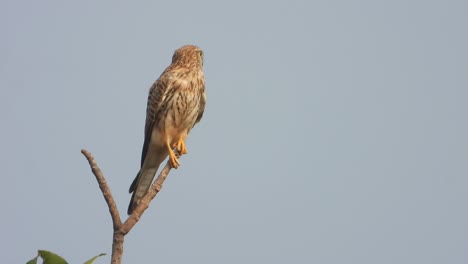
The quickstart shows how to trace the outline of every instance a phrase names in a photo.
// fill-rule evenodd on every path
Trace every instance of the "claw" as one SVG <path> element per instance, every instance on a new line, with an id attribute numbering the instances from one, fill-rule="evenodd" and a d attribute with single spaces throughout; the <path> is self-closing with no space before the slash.
<path id="1" fill-rule="evenodd" d="M 178 159 L 172 150 L 171 150 L 169 154 L 170 158 L 169 156 L 170 162 L 172 167 L 176 169 L 180 166 L 180 161 L 179 163 Z"/>
<path id="2" fill-rule="evenodd" d="M 186 154 L 188 153 L 184 140 L 182 138 L 178 138 L 180 139 L 173 145 L 174 148 L 175 146 L 178 151 L 180 155 Z"/>
<path id="3" fill-rule="evenodd" d="M 179 162 L 177 157 L 173 150 L 172 149 L 169 145 L 168 143 L 167 146 L 167 147 L 169 155 L 169 160 L 171 164 L 171 166 L 175 169 L 176 169 L 180 166 L 180 162 Z"/>

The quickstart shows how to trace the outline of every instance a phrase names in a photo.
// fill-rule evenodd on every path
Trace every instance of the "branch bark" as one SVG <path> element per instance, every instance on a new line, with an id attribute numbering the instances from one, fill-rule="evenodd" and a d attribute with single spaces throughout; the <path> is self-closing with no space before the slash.
<path id="1" fill-rule="evenodd" d="M 133 212 L 123 224 L 118 209 L 109 187 L 102 172 L 97 164 L 93 155 L 88 151 L 82 148 L 81 152 L 86 158 L 97 181 L 109 209 L 113 224 L 113 238 L 111 264 L 121 264 L 123 252 L 124 237 L 125 237 L 140 219 L 142 215 L 149 206 L 149 204 L 159 192 L 172 167 L 168 161 L 146 194 L 140 201 L 138 205 Z M 178 157 L 180 156 L 177 152 Z"/>

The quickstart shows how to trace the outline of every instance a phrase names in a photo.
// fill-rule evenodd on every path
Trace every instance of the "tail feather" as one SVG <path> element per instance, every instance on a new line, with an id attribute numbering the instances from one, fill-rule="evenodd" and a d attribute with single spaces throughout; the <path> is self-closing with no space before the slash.
<path id="1" fill-rule="evenodd" d="M 137 206 L 139 202 L 147 192 L 151 185 L 158 169 L 158 166 L 156 167 L 143 170 L 140 170 L 130 187 L 129 192 L 131 193 L 133 192 L 129 205 L 127 212 L 130 215 Z"/>
<path id="2" fill-rule="evenodd" d="M 127 212 L 129 216 L 130 215 L 136 207 L 138 203 L 139 199 L 135 199 L 135 189 L 139 178 L 140 172 L 141 171 L 139 171 L 136 176 L 131 185 L 129 189 L 129 193 L 133 193 L 131 197 L 130 203 L 129 204 Z"/>
<path id="3" fill-rule="evenodd" d="M 137 202 L 135 198 L 135 193 L 133 193 L 127 210 L 127 214 L 130 215 L 131 215 L 133 211 L 136 207 L 138 203 Z"/>
<path id="4" fill-rule="evenodd" d="M 131 185 L 130 184 L 129 193 L 133 193 L 135 189 L 137 182 L 140 172 L 138 172 Z"/>
<path id="5" fill-rule="evenodd" d="M 168 154 L 165 144 L 150 144 L 146 154 L 140 170 L 136 176 L 129 189 L 129 193 L 133 193 L 130 202 L 127 212 L 130 215 L 135 209 L 142 198 L 146 193 L 150 187 L 152 183 L 157 171 L 160 164 L 164 161 Z"/>

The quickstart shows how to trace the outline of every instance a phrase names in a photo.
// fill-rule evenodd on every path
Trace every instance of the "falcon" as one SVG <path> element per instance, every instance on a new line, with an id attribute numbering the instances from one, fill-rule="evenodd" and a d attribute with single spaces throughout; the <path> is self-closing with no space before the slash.
<path id="1" fill-rule="evenodd" d="M 176 50 L 173 55 L 172 62 L 150 88 L 147 104 L 144 141 L 141 160 L 141 167 L 128 192 L 133 193 L 127 212 L 129 216 L 137 206 L 141 198 L 145 195 L 152 183 L 160 164 L 169 156 L 169 164 L 176 169 L 181 165 L 174 150 L 180 155 L 187 154 L 185 141 L 190 131 L 202 118 L 206 102 L 205 83 L 203 71 L 203 52 L 198 46 L 186 45 Z"/>

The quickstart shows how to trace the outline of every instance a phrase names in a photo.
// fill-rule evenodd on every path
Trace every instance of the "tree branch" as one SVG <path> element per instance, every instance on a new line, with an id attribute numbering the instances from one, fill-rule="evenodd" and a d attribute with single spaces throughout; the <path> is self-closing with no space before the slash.
<path id="1" fill-rule="evenodd" d="M 118 209 L 109 187 L 104 177 L 102 172 L 98 166 L 92 154 L 86 150 L 82 148 L 81 152 L 86 158 L 88 161 L 92 171 L 95 176 L 100 188 L 106 202 L 109 208 L 109 211 L 111 215 L 113 224 L 114 230 L 118 228 L 122 225 Z"/>
<path id="2" fill-rule="evenodd" d="M 112 218 L 114 232 L 113 233 L 112 255 L 111 262 L 113 264 L 120 264 L 122 259 L 123 251 L 124 236 L 130 232 L 130 231 L 139 220 L 144 212 L 149 206 L 149 204 L 159 192 L 172 167 L 168 161 L 154 182 L 151 187 L 140 201 L 138 205 L 133 212 L 124 223 L 122 223 L 118 209 L 109 187 L 102 172 L 98 166 L 92 154 L 83 148 L 81 152 L 87 159 L 92 171 L 96 178 L 102 193 L 107 204 Z M 175 150 L 177 157 L 180 157 L 179 153 Z"/>

